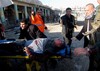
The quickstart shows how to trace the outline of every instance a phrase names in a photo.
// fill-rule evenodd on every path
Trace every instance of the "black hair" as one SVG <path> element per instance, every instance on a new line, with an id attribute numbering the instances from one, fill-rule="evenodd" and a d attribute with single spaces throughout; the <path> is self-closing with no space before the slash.
<path id="1" fill-rule="evenodd" d="M 69 10 L 73 11 L 72 10 L 69 6 L 67 9 L 66 7 L 66 11 Z"/>
<path id="2" fill-rule="evenodd" d="M 22 19 L 20 22 L 27 24 L 28 24 L 28 19 Z"/>

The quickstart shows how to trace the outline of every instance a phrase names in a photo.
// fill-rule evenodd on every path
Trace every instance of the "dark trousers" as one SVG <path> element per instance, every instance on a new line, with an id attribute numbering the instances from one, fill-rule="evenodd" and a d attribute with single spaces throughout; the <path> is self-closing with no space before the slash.
<path id="1" fill-rule="evenodd" d="M 88 66 L 90 66 L 88 71 L 100 71 L 100 42 L 96 43 L 95 44 L 92 48 L 90 48 L 91 53 L 90 51 L 90 57 L 89 55 L 90 61 L 90 65 Z"/>
<path id="2" fill-rule="evenodd" d="M 87 71 L 94 71 L 94 59 L 93 55 L 90 55 L 89 57 L 90 61 L 89 66 L 89 70 Z"/>
<path id="3" fill-rule="evenodd" d="M 84 37 L 84 48 L 88 46 L 89 42 L 88 38 L 86 37 Z"/>
<path id="4" fill-rule="evenodd" d="M 99 58 L 97 61 L 94 56 L 95 55 L 90 55 L 89 60 L 90 58 L 89 70 L 87 71 L 100 71 L 100 63 Z"/>
<path id="5" fill-rule="evenodd" d="M 68 45 L 71 46 L 72 40 L 71 40 L 73 32 L 73 29 L 68 29 L 67 33 L 66 34 L 66 38 L 68 38 L 68 42 L 69 40 Z"/>

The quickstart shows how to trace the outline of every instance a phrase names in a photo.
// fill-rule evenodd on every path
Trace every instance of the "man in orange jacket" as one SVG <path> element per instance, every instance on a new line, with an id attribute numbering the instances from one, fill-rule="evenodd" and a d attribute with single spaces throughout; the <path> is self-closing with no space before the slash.
<path id="1" fill-rule="evenodd" d="M 35 17 L 34 19 L 35 13 L 33 10 L 31 13 L 30 20 L 31 24 L 35 23 Z"/>
<path id="2" fill-rule="evenodd" d="M 39 9 L 34 16 L 33 20 L 31 16 L 31 21 L 32 19 L 31 23 L 36 25 L 37 25 L 37 26 L 41 32 L 44 32 L 44 29 L 48 29 L 47 28 L 44 23 L 44 21 L 41 15 L 42 13 Z"/>

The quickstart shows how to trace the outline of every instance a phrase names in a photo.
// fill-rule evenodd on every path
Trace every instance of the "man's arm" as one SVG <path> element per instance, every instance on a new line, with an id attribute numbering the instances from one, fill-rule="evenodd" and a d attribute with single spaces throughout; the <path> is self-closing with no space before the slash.
<path id="1" fill-rule="evenodd" d="M 73 23 L 75 28 L 77 29 L 76 22 L 75 21 L 75 17 L 73 15 Z"/>
<path id="2" fill-rule="evenodd" d="M 82 34 L 84 29 L 83 27 L 82 29 L 76 37 L 78 40 L 81 40 L 84 35 Z"/>
<path id="3" fill-rule="evenodd" d="M 82 33 L 86 32 L 87 31 L 86 28 L 87 24 L 85 22 L 83 26 L 83 27 L 79 33 L 76 37 L 78 40 L 81 40 L 84 35 Z"/>
<path id="4" fill-rule="evenodd" d="M 96 21 L 98 22 L 94 21 L 92 24 L 93 28 L 88 32 L 83 33 L 84 36 L 86 36 L 95 32 L 100 26 L 100 21 Z"/>
<path id="5" fill-rule="evenodd" d="M 92 29 L 88 32 L 82 33 L 85 37 L 86 36 L 93 33 L 98 29 L 96 28 L 95 30 L 94 28 Z"/>

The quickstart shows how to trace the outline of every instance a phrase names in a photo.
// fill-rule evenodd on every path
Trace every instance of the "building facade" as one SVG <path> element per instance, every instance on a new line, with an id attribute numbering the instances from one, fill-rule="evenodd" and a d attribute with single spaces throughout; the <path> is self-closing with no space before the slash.
<path id="1" fill-rule="evenodd" d="M 46 17 L 50 17 L 52 11 L 51 8 L 47 7 L 49 6 L 44 6 L 44 5 L 40 3 L 38 5 L 38 1 L 37 3 L 33 2 L 32 2 L 29 0 L 12 0 L 13 2 L 13 4 L 9 6 L 1 8 L 0 9 L 0 18 L 1 22 L 5 25 L 9 25 L 8 24 L 11 26 L 12 25 L 16 25 L 20 20 L 25 18 L 29 18 L 30 15 L 32 10 L 36 11 L 35 12 L 39 9 L 42 11 L 42 15 L 44 16 L 46 22 L 48 18 Z"/>

